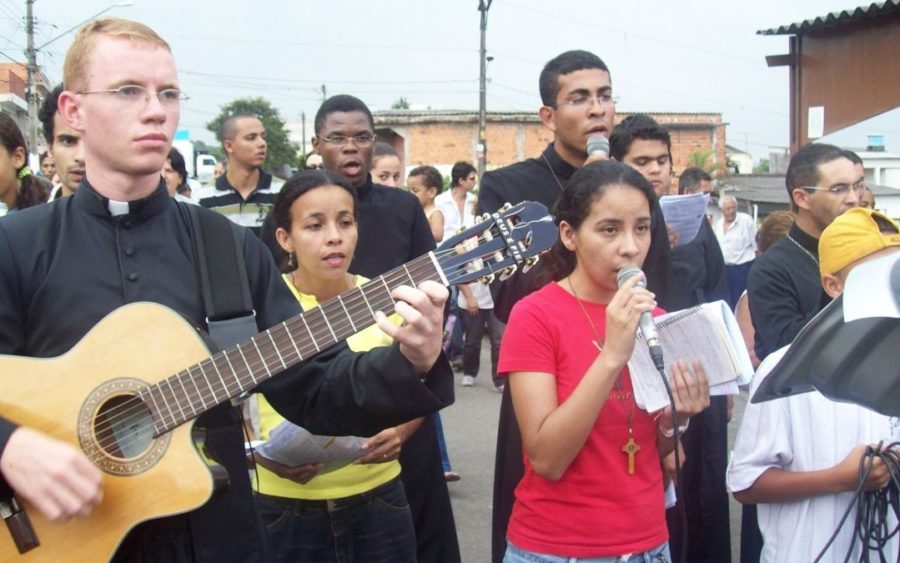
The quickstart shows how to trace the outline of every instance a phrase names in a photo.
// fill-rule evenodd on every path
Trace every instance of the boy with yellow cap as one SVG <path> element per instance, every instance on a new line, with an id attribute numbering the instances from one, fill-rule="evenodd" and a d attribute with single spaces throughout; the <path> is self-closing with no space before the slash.
<path id="1" fill-rule="evenodd" d="M 811 561 L 818 555 L 836 529 L 857 487 L 860 459 L 867 445 L 900 440 L 898 420 L 857 405 L 832 401 L 815 391 L 747 406 L 737 436 L 727 475 L 728 488 L 740 503 L 758 503 L 758 519 L 764 542 L 761 562 Z M 867 208 L 852 208 L 835 219 L 823 232 L 819 241 L 819 263 L 822 285 L 826 293 L 833 298 L 841 294 L 848 274 L 857 264 L 900 250 L 900 227 L 886 216 Z M 835 542 L 820 561 L 843 561 L 853 539 L 852 523 L 842 527 Z M 751 397 L 790 347 L 784 347 L 768 356 L 759 368 L 750 392 Z M 866 491 L 885 487 L 890 477 L 883 463 L 876 459 L 865 485 Z M 884 553 L 891 560 L 895 560 L 900 544 L 895 536 Z M 852 561 L 860 558 L 858 541 L 853 548 Z"/>

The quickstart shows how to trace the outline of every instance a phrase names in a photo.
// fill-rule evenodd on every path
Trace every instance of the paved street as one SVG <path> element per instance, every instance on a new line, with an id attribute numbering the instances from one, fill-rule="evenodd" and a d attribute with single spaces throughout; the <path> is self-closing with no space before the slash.
<path id="1" fill-rule="evenodd" d="M 460 481 L 448 484 L 454 512 L 463 563 L 481 563 L 490 561 L 490 530 L 492 503 L 493 473 L 498 414 L 501 396 L 494 391 L 488 372 L 490 363 L 489 345 L 486 340 L 482 347 L 482 369 L 473 389 L 459 386 L 460 374 L 456 374 L 456 403 L 441 413 L 451 461 L 454 470 L 463 475 Z M 740 505 L 731 500 L 731 520 L 733 561 L 739 561 Z M 733 442 L 735 432 L 746 401 L 745 394 L 737 397 L 734 418 L 729 427 L 729 443 Z"/>

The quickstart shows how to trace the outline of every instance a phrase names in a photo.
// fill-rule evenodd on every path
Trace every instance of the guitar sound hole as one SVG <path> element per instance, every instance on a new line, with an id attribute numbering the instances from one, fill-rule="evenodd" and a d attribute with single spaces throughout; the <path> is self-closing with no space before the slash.
<path id="1" fill-rule="evenodd" d="M 119 395 L 110 398 L 102 404 L 97 413 L 94 428 L 96 443 L 106 454 L 123 460 L 136 457 L 147 451 L 151 444 L 154 432 L 153 421 L 150 411 L 140 399 L 133 395 Z"/>

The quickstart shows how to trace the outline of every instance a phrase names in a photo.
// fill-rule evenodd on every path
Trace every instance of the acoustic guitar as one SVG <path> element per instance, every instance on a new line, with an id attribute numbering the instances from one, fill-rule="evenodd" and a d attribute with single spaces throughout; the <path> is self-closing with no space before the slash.
<path id="1" fill-rule="evenodd" d="M 6 521 L 11 534 L 0 534 L 0 558 L 4 561 L 81 561 L 108 560 L 131 528 L 144 521 L 191 511 L 205 504 L 214 490 L 211 469 L 191 434 L 194 418 L 374 323 L 375 312 L 393 313 L 395 304 L 389 293 L 401 285 L 416 286 L 427 279 L 451 285 L 510 275 L 520 264 L 527 268 L 557 239 L 557 232 L 543 204 L 526 202 L 483 217 L 479 224 L 455 236 L 435 250 L 213 356 L 198 333 L 179 314 L 157 303 L 135 303 L 116 309 L 97 324 L 75 347 L 59 357 L 43 359 L 0 355 L 0 414 L 20 425 L 34 428 L 80 448 L 104 474 L 104 499 L 87 518 L 76 518 L 62 525 L 46 519 L 28 503 L 14 499 L 0 507 L 0 514 Z"/>

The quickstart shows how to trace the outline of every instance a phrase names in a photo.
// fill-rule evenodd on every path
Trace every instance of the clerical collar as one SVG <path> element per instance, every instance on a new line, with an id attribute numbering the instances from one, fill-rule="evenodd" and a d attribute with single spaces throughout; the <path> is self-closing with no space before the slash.
<path id="1" fill-rule="evenodd" d="M 107 201 L 109 211 L 111 216 L 125 215 L 129 213 L 130 209 L 128 202 L 122 202 L 109 199 Z"/>
<path id="2" fill-rule="evenodd" d="M 140 199 L 128 202 L 117 202 L 103 196 L 96 191 L 84 177 L 77 191 L 72 197 L 75 205 L 92 215 L 99 217 L 106 217 L 124 215 L 130 215 L 148 217 L 159 214 L 167 209 L 173 202 L 166 188 L 165 181 L 160 177 L 160 183 L 156 190 L 148 196 Z"/>

